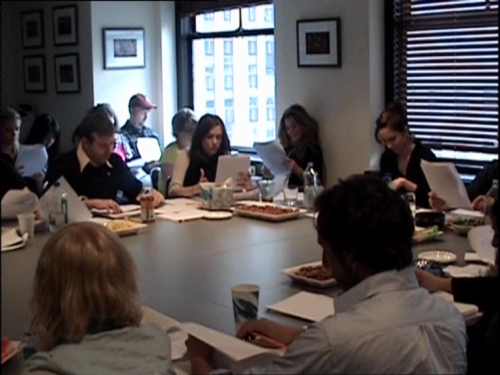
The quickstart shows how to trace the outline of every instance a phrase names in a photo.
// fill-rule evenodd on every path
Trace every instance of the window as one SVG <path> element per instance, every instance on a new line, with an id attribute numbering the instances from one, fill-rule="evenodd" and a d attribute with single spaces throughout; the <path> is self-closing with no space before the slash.
<path id="1" fill-rule="evenodd" d="M 273 8 L 271 7 L 269 7 L 265 9 L 265 17 L 264 19 L 266 23 L 269 23 L 274 22 L 274 15 Z"/>
<path id="2" fill-rule="evenodd" d="M 214 52 L 214 40 L 212 39 L 209 39 L 205 40 L 205 55 L 208 56 L 213 56 Z"/>
<path id="3" fill-rule="evenodd" d="M 249 88 L 255 88 L 255 90 L 258 86 L 258 84 L 257 65 L 253 64 L 251 65 L 249 65 L 249 70 L 248 74 L 249 82 Z"/>
<path id="4" fill-rule="evenodd" d="M 214 14 L 212 13 L 205 13 L 203 16 L 204 20 L 207 21 L 212 21 L 214 18 Z"/>
<path id="5" fill-rule="evenodd" d="M 205 106 L 205 111 L 202 112 L 214 114 L 215 112 L 215 102 L 212 100 L 208 100 L 210 101 L 206 101 Z"/>
<path id="6" fill-rule="evenodd" d="M 226 90 L 232 90 L 233 88 L 233 75 L 225 75 L 224 78 L 224 86 Z"/>
<path id="7" fill-rule="evenodd" d="M 275 121 L 275 108 L 274 99 L 272 98 L 268 98 L 266 101 L 266 113 L 267 121 Z"/>
<path id="8" fill-rule="evenodd" d="M 248 54 L 251 56 L 255 56 L 257 53 L 257 41 L 254 39 L 248 41 Z"/>
<path id="9" fill-rule="evenodd" d="M 215 87 L 214 77 L 211 75 L 207 75 L 206 78 L 206 90 L 209 91 L 214 91 Z"/>
<path id="10" fill-rule="evenodd" d="M 225 10 L 223 14 L 224 18 L 224 21 L 230 21 L 231 19 L 231 12 L 229 10 Z"/>
<path id="11" fill-rule="evenodd" d="M 388 39 L 386 47 L 392 51 L 392 65 L 386 75 L 390 80 L 386 86 L 392 90 L 387 93 L 387 100 L 397 100 L 406 103 L 409 127 L 416 137 L 431 148 L 441 160 L 454 162 L 463 179 L 467 182 L 489 161 L 497 158 L 498 142 L 498 0 L 456 0 L 429 2 L 413 0 L 393 0 L 388 12 L 392 13 L 393 37 Z"/>
<path id="12" fill-rule="evenodd" d="M 257 122 L 258 120 L 258 98 L 256 97 L 250 97 L 249 104 L 249 118 L 250 122 Z M 256 134 L 255 132 L 254 136 Z"/>
<path id="13" fill-rule="evenodd" d="M 215 105 L 211 109 L 224 120 L 225 124 L 232 123 L 232 131 L 228 132 L 232 146 L 238 148 L 251 148 L 254 142 L 262 142 L 275 139 L 275 121 L 266 122 L 267 114 L 266 98 L 275 98 L 274 51 L 274 22 L 264 22 L 265 15 L 274 13 L 266 10 L 274 7 L 270 2 L 253 6 L 242 6 L 230 9 L 230 21 L 225 19 L 225 12 L 229 10 L 220 7 L 220 2 L 214 2 L 219 8 L 213 12 L 213 21 L 205 22 L 204 14 L 200 13 L 178 18 L 180 34 L 178 41 L 180 50 L 180 66 L 190 66 L 190 69 L 180 69 L 179 74 L 179 101 L 184 106 L 191 106 L 197 114 L 208 112 L 206 105 L 207 101 L 213 101 Z M 268 129 L 273 129 L 272 136 L 268 138 Z M 231 106 L 225 105 L 228 99 L 232 99 Z M 209 40 L 214 42 L 209 47 L 205 44 Z M 250 106 L 250 97 L 255 99 Z M 259 131 L 254 134 L 255 126 Z M 271 53 L 265 53 L 267 47 Z M 206 50 L 213 54 L 207 55 Z M 263 100 L 257 100 L 261 95 Z M 248 21 L 255 18 L 254 22 Z"/>
<path id="14" fill-rule="evenodd" d="M 224 43 L 224 55 L 228 56 L 232 56 L 233 52 L 233 48 L 232 40 L 225 40 Z"/>

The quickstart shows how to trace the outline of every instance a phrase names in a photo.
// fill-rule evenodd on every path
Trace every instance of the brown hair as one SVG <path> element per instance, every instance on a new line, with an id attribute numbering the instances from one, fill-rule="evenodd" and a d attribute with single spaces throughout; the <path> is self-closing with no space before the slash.
<path id="1" fill-rule="evenodd" d="M 172 134 L 176 139 L 180 135 L 178 134 L 184 132 L 193 133 L 196 127 L 197 122 L 195 114 L 193 110 L 187 107 L 181 109 L 172 117 Z"/>
<path id="2" fill-rule="evenodd" d="M 385 108 L 376 120 L 375 139 L 376 137 L 377 142 L 381 143 L 378 135 L 380 130 L 387 127 L 393 130 L 402 133 L 408 131 L 409 135 L 410 134 L 408 126 L 406 110 L 402 103 L 391 103 L 393 102 L 387 104 Z"/>
<path id="3" fill-rule="evenodd" d="M 34 315 L 31 325 L 33 332 L 38 338 L 39 350 L 48 351 L 62 343 L 79 343 L 87 332 L 90 322 L 111 322 L 115 327 L 138 326 L 142 318 L 142 312 L 137 283 L 137 271 L 131 256 L 115 234 L 100 224 L 86 222 L 71 224 L 61 230 L 49 239 L 43 248 L 37 266 L 31 303 Z"/>
<path id="4" fill-rule="evenodd" d="M 319 145 L 319 126 L 317 121 L 309 115 L 305 108 L 298 104 L 294 104 L 285 110 L 280 120 L 280 123 L 278 131 L 278 137 L 281 143 L 284 148 L 291 146 L 295 148 L 298 156 L 303 157 L 308 147 Z M 304 134 L 304 137 L 300 144 L 292 145 L 291 140 L 286 131 L 285 120 L 292 117 L 302 130 Z"/>

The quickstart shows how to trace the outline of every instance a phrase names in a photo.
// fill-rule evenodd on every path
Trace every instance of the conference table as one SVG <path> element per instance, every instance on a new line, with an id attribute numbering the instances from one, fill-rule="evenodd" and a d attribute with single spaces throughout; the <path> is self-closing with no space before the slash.
<path id="1" fill-rule="evenodd" d="M 297 265 L 320 260 L 322 256 L 322 249 L 318 244 L 312 218 L 306 216 L 284 222 L 275 223 L 235 215 L 229 219 L 220 221 L 203 219 L 180 223 L 157 219 L 137 234 L 121 238 L 133 257 L 138 269 L 139 284 L 144 305 L 181 322 L 195 322 L 232 335 L 235 329 L 230 288 L 234 285 L 242 283 L 260 284 L 259 315 L 287 324 L 303 326 L 305 321 L 269 311 L 265 307 L 303 290 L 335 296 L 341 289 L 336 286 L 326 289 L 318 289 L 294 282 L 279 270 Z M 28 331 L 31 316 L 29 305 L 36 266 L 42 247 L 50 236 L 51 232 L 39 232 L 22 250 L 2 252 L 1 259 L 2 316 L 1 321 L 2 334 L 14 340 L 23 340 L 24 332 Z M 471 249 L 467 239 L 449 231 L 445 231 L 443 237 L 437 241 L 415 245 L 413 250 L 415 256 L 422 251 L 433 249 L 442 249 L 454 252 L 457 256 L 456 265 L 464 265 L 464 253 Z M 2 367 L 2 373 L 18 374 L 22 365 L 22 356 L 18 355 Z"/>

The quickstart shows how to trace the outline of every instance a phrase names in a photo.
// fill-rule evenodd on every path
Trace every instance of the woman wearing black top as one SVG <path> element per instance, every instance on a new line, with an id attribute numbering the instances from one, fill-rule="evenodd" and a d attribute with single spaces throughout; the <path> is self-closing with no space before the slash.
<path id="1" fill-rule="evenodd" d="M 468 374 L 498 374 L 500 361 L 498 359 L 499 346 L 498 335 L 498 314 L 499 310 L 498 297 L 499 288 L 498 269 L 498 211 L 500 204 L 497 200 L 491 209 L 491 223 L 493 230 L 492 246 L 497 250 L 495 262 L 495 274 L 491 276 L 480 277 L 446 278 L 439 277 L 420 269 L 416 269 L 416 275 L 420 285 L 431 292 L 440 291 L 445 291 L 452 294 L 455 302 L 473 304 L 477 306 L 482 314 L 481 318 L 474 324 L 467 328 L 469 341 L 467 346 Z"/>
<path id="2" fill-rule="evenodd" d="M 55 117 L 47 113 L 36 117 L 33 123 L 29 133 L 24 143 L 29 145 L 38 144 L 42 144 L 46 146 L 48 157 L 48 163 L 51 163 L 59 153 L 59 148 L 61 133 L 60 126 Z"/>
<path id="3" fill-rule="evenodd" d="M 291 173 L 289 180 L 289 185 L 303 186 L 303 173 L 309 162 L 313 162 L 313 167 L 318 174 L 321 181 L 323 182 L 323 155 L 319 140 L 318 129 L 318 122 L 308 114 L 308 113 L 300 104 L 294 104 L 286 109 L 281 118 L 278 133 L 278 137 L 288 156 L 287 165 Z"/>
<path id="4" fill-rule="evenodd" d="M 416 205 L 420 207 L 429 207 L 428 194 L 430 190 L 429 186 L 420 165 L 422 160 L 431 161 L 435 161 L 436 157 L 430 148 L 423 145 L 411 135 L 407 122 L 406 111 L 400 104 L 394 103 L 389 103 L 376 121 L 376 127 L 375 136 L 378 142 L 383 144 L 385 148 L 380 160 L 380 170 L 382 174 L 390 174 L 392 179 L 392 186 L 397 190 L 403 192 L 414 192 L 416 197 Z"/>

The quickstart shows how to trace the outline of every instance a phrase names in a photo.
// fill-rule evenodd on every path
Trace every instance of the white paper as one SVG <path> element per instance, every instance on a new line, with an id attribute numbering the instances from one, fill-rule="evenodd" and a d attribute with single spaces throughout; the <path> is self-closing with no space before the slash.
<path id="1" fill-rule="evenodd" d="M 325 295 L 301 291 L 296 294 L 281 301 L 268 306 L 268 309 L 288 315 L 298 317 L 309 321 L 318 322 L 329 316 L 334 314 L 334 302 L 333 298 Z"/>
<path id="2" fill-rule="evenodd" d="M 456 209 L 449 212 L 450 215 L 458 217 L 464 217 L 479 218 L 483 218 L 484 216 L 483 212 L 465 209 Z"/>
<path id="3" fill-rule="evenodd" d="M 140 205 L 136 204 L 128 204 L 124 205 L 120 205 L 122 212 L 118 213 L 113 213 L 106 209 L 99 209 L 95 208 L 91 209 L 91 212 L 97 215 L 113 219 L 121 219 L 130 216 L 139 215 L 141 209 Z"/>
<path id="4" fill-rule="evenodd" d="M 444 273 L 451 277 L 480 277 L 486 274 L 488 270 L 488 266 L 475 264 L 469 264 L 463 267 L 451 265 L 443 268 Z"/>
<path id="5" fill-rule="evenodd" d="M 218 159 L 216 175 L 215 182 L 217 184 L 224 184 L 227 179 L 230 178 L 236 182 L 238 179 L 240 173 L 245 175 L 248 174 L 249 169 L 250 165 L 250 155 L 221 155 Z"/>
<path id="6" fill-rule="evenodd" d="M 80 199 L 74 190 L 64 177 L 60 177 L 59 180 L 61 188 L 66 192 L 68 201 L 68 223 L 72 223 L 88 221 L 92 218 L 92 214 L 86 206 Z M 40 208 L 44 218 L 48 218 L 50 208 L 49 206 L 50 202 L 48 198 L 50 194 L 47 193 L 54 187 L 50 187 L 44 194 L 40 199 Z"/>
<path id="7" fill-rule="evenodd" d="M 279 141 L 275 140 L 276 141 L 264 142 L 263 143 L 255 142 L 253 145 L 254 148 L 263 161 L 263 163 L 275 176 L 281 174 L 288 174 L 290 172 L 285 163 L 288 158 L 283 147 Z"/>
<path id="8" fill-rule="evenodd" d="M 477 306 L 475 305 L 456 302 L 454 302 L 452 294 L 443 291 L 439 291 L 434 293 L 433 294 L 446 300 L 454 305 L 460 312 L 465 318 L 470 317 L 478 314 L 479 310 Z"/>
<path id="9" fill-rule="evenodd" d="M 187 333 L 181 330 L 176 331 L 168 333 L 171 343 L 171 355 L 172 361 L 176 361 L 181 359 L 187 354 L 187 349 L 185 343 L 188 337 Z"/>
<path id="10" fill-rule="evenodd" d="M 36 144 L 34 145 L 20 145 L 18 155 L 16 161 L 16 167 L 22 166 L 21 175 L 29 177 L 34 175 L 43 171 L 47 164 L 48 159 L 48 155 L 45 146 L 41 144 Z"/>
<path id="11" fill-rule="evenodd" d="M 289 173 L 283 173 L 274 176 L 274 185 L 273 196 L 275 196 L 284 191 L 284 189 L 288 182 L 289 177 Z"/>
<path id="12" fill-rule="evenodd" d="M 182 210 L 177 210 L 169 212 L 163 212 L 157 215 L 157 218 L 178 222 L 185 222 L 204 218 L 205 211 L 198 209 L 180 209 Z"/>
<path id="13" fill-rule="evenodd" d="M 33 212 L 37 209 L 38 205 L 38 199 L 36 195 L 28 190 L 20 190 L 16 189 L 14 190 L 10 190 L 6 193 L 2 199 L 1 204 L 1 219 L 17 219 L 17 214 L 24 212 Z"/>
<path id="14" fill-rule="evenodd" d="M 162 152 L 160 145 L 157 139 L 153 137 L 138 137 L 137 140 L 137 148 L 141 157 L 144 162 L 157 161 L 160 159 Z"/>
<path id="15" fill-rule="evenodd" d="M 268 353 L 276 353 L 276 350 L 274 350 L 257 346 L 240 339 L 195 323 L 181 323 L 180 328 L 185 332 L 210 345 L 236 362 L 255 356 Z"/>
<path id="16" fill-rule="evenodd" d="M 153 323 L 166 330 L 179 325 L 178 321 L 155 310 L 147 306 L 143 306 L 142 311 L 143 309 L 143 315 L 142 322 L 149 323 Z"/>
<path id="17" fill-rule="evenodd" d="M 477 254 L 481 260 L 487 263 L 494 264 L 497 250 L 491 245 L 491 241 L 493 237 L 494 233 L 493 229 L 489 225 L 486 225 L 473 228 L 468 232 L 468 239 L 470 244 L 472 248 Z"/>
<path id="18" fill-rule="evenodd" d="M 2 248 L 11 246 L 23 242 L 23 238 L 22 237 L 18 235 L 17 230 L 14 228 L 1 233 L 1 242 Z"/>
<path id="19" fill-rule="evenodd" d="M 472 204 L 467 194 L 466 188 L 457 171 L 453 163 L 447 162 L 428 162 L 422 159 L 421 163 L 421 167 L 431 190 L 439 197 L 445 201 L 448 207 L 472 209 Z"/>

